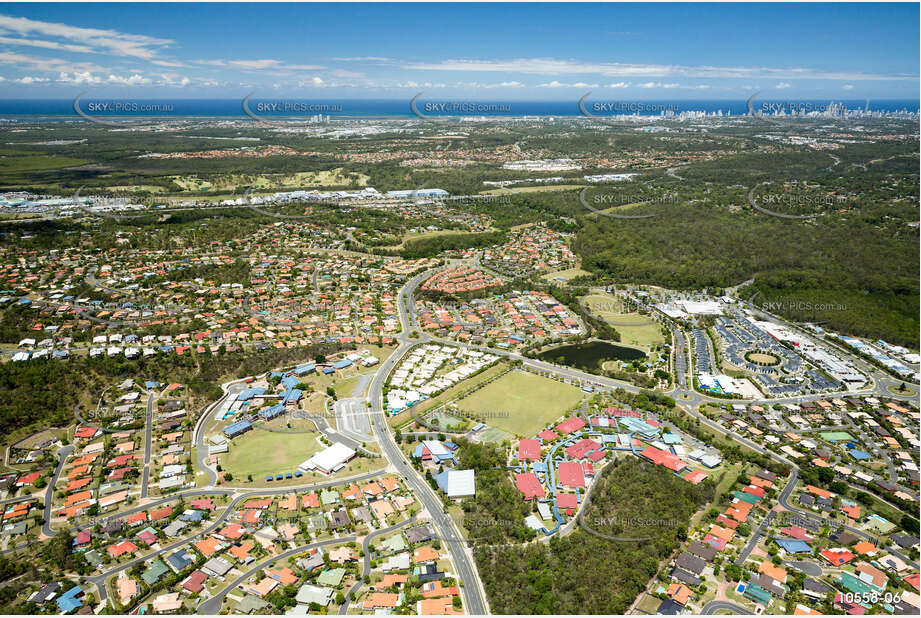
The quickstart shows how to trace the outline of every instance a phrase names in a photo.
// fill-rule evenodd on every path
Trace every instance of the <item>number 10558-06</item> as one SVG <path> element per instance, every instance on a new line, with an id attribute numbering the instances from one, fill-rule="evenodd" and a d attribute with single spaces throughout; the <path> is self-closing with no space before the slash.
<path id="1" fill-rule="evenodd" d="M 842 595 L 844 601 L 848 603 L 875 604 L 882 602 L 888 604 L 895 604 L 900 602 L 902 596 L 898 593 L 891 593 L 887 592 L 883 594 L 875 592 L 867 592 L 861 593 L 847 592 Z"/>

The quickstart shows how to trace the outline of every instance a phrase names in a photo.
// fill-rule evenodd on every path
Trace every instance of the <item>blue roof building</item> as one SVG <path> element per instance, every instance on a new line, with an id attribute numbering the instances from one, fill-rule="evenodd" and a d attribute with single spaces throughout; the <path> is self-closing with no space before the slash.
<path id="1" fill-rule="evenodd" d="M 189 509 L 183 512 L 183 514 L 178 518 L 183 521 L 194 522 L 200 522 L 203 517 L 203 512 L 199 510 L 193 509 Z"/>
<path id="2" fill-rule="evenodd" d="M 352 362 L 347 359 L 342 359 L 333 363 L 333 367 L 336 369 L 343 369 L 351 366 Z"/>
<path id="3" fill-rule="evenodd" d="M 285 390 L 290 390 L 296 387 L 300 382 L 298 378 L 294 376 L 287 376 L 281 380 L 281 384 Z"/>
<path id="4" fill-rule="evenodd" d="M 795 554 L 802 553 L 811 553 L 811 548 L 808 543 L 799 539 L 779 538 L 775 538 L 776 544 L 787 552 Z"/>
<path id="5" fill-rule="evenodd" d="M 285 409 L 284 404 L 276 404 L 268 408 L 264 409 L 259 412 L 259 416 L 265 420 L 270 420 L 279 416 L 284 413 Z"/>
<path id="6" fill-rule="evenodd" d="M 433 477 L 439 489 L 443 491 L 447 491 L 448 479 L 448 470 L 445 470 L 439 474 L 438 474 Z"/>
<path id="7" fill-rule="evenodd" d="M 293 389 L 287 392 L 286 392 L 282 402 L 282 404 L 286 404 L 290 402 L 295 402 L 299 401 L 302 397 L 303 393 L 300 389 Z"/>
<path id="8" fill-rule="evenodd" d="M 222 433 L 228 437 L 232 438 L 242 434 L 252 429 L 252 424 L 247 420 L 242 420 L 225 428 Z"/>
<path id="9" fill-rule="evenodd" d="M 264 387 L 254 387 L 246 389 L 239 394 L 237 398 L 238 401 L 247 401 L 251 399 L 256 396 L 263 395 L 266 390 Z"/>
<path id="10" fill-rule="evenodd" d="M 855 448 L 848 452 L 851 457 L 858 461 L 863 461 L 868 460 L 872 457 L 864 451 Z"/>
<path id="11" fill-rule="evenodd" d="M 84 592 L 78 584 L 56 599 L 59 610 L 63 613 L 69 613 L 83 606 L 83 602 L 82 599 Z"/>
<path id="12" fill-rule="evenodd" d="M 309 363 L 298 367 L 294 369 L 294 373 L 299 376 L 307 375 L 308 374 L 313 373 L 316 369 L 315 365 Z"/>

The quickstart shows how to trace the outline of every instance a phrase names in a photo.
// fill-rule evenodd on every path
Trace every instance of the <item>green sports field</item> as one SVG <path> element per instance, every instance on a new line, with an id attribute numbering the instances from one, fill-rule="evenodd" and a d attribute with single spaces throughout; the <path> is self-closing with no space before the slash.
<path id="1" fill-rule="evenodd" d="M 295 433 L 291 434 L 255 429 L 232 440 L 228 453 L 218 455 L 223 471 L 233 473 L 234 483 L 238 481 L 245 483 L 248 475 L 252 474 L 254 483 L 262 483 L 267 475 L 293 473 L 301 463 L 320 450 L 321 446 L 317 439 L 318 433 Z"/>
<path id="2" fill-rule="evenodd" d="M 832 432 L 823 432 L 819 434 L 823 440 L 834 443 L 840 441 L 854 441 L 854 439 L 849 433 L 841 431 L 836 431 Z"/>
<path id="3" fill-rule="evenodd" d="M 529 437 L 537 433 L 548 423 L 558 418 L 581 401 L 584 394 L 579 388 L 523 371 L 515 370 L 457 402 L 458 408 L 472 414 L 490 426 L 521 437 Z"/>

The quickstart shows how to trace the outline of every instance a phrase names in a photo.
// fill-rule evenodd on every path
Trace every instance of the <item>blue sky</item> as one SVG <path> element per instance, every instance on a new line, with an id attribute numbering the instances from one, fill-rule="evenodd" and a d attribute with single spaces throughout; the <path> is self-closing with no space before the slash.
<path id="1" fill-rule="evenodd" d="M 407 98 L 423 90 L 431 99 L 441 95 L 472 100 L 568 100 L 588 92 L 624 99 L 738 99 L 760 89 L 762 99 L 918 98 L 919 4 L 374 4 L 6 4 L 0 5 L 0 98 L 68 98 L 84 91 L 96 96 L 155 98 L 239 98 L 254 90 L 259 97 L 318 98 Z"/>

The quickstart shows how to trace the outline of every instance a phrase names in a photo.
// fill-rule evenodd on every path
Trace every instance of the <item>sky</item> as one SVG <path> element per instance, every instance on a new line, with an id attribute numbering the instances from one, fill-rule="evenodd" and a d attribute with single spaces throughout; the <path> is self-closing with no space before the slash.
<path id="1" fill-rule="evenodd" d="M 84 91 L 95 97 L 238 99 L 255 90 L 258 97 L 314 99 L 401 99 L 424 90 L 427 98 L 450 97 L 452 101 L 567 101 L 586 93 L 634 100 L 735 100 L 760 90 L 763 99 L 917 99 L 919 91 L 919 4 L 882 4 L 350 4 L 152 4 L 0 3 L 0 99 L 72 98 Z"/>

